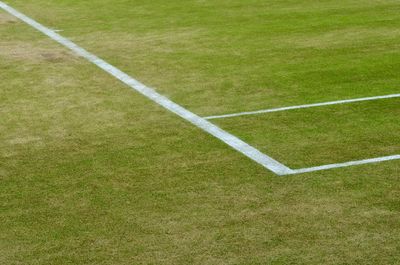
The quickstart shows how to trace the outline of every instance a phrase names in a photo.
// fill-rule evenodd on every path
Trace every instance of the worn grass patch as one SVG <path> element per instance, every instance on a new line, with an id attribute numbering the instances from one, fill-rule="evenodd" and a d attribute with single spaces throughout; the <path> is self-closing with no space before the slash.
<path id="1" fill-rule="evenodd" d="M 18 19 L 1 11 L 0 14 L 0 25 L 4 24 L 8 24 L 17 23 Z"/>
<path id="2" fill-rule="evenodd" d="M 0 264 L 14 265 L 117 264 L 400 264 L 400 201 L 399 162 L 394 161 L 284 177 L 278 177 L 206 134 L 134 92 L 103 72 L 22 23 L 0 23 Z M 400 57 L 398 50 L 399 4 L 397 0 L 291 1 L 230 0 L 210 1 L 125 1 L 105 0 L 91 1 L 7 0 L 14 6 L 49 27 L 63 30 L 62 34 L 197 113 L 208 115 L 364 96 L 398 93 Z M 398 151 L 398 99 L 349 105 L 224 120 L 219 124 L 260 148 L 288 158 L 290 164 L 300 166 L 352 157 L 360 158 L 365 153 L 384 154 Z M 326 147 L 336 151 L 326 154 Z"/>
<path id="3" fill-rule="evenodd" d="M 73 61 L 77 56 L 65 50 L 60 48 L 50 47 L 42 47 L 40 42 L 35 44 L 24 42 L 9 42 L 5 43 L 0 41 L 0 56 L 5 60 L 13 60 L 34 63 L 54 63 L 68 61 Z"/>

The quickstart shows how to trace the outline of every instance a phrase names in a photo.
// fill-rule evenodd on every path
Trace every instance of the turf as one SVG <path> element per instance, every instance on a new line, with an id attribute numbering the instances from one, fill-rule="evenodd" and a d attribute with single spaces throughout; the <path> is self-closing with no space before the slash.
<path id="1" fill-rule="evenodd" d="M 290 111 L 237 117 L 215 120 L 214 122 L 223 128 L 231 132 L 287 165 L 294 168 L 299 168 L 351 161 L 391 155 L 400 153 L 400 147 L 398 139 L 400 128 L 400 99 L 388 99 L 353 104 L 295 110 Z"/>
<path id="2" fill-rule="evenodd" d="M 103 72 L 0 10 L 0 264 L 393 264 L 400 263 L 400 237 L 399 162 L 395 161 L 282 177 L 278 177 L 206 134 L 134 92 Z M 340 99 L 398 93 L 400 62 L 399 1 L 259 1 L 145 1 L 9 0 L 8 3 L 49 27 L 62 30 L 62 34 L 198 114 L 211 115 Z M 310 166 L 399 153 L 399 99 L 388 100 L 219 120 L 217 124 L 293 167 Z"/>

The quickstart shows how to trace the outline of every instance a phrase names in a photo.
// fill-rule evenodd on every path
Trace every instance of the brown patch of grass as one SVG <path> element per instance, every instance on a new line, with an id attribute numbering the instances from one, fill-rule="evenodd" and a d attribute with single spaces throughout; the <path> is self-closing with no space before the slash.
<path id="1" fill-rule="evenodd" d="M 0 56 L 10 60 L 38 62 L 53 63 L 67 62 L 75 59 L 77 56 L 73 54 L 68 51 L 61 48 L 47 47 L 40 45 L 35 45 L 27 43 L 20 42 L 16 42 L 12 43 L 8 42 L 6 43 L 0 43 Z"/>
<path id="2" fill-rule="evenodd" d="M 12 16 L 5 13 L 0 13 L 0 25 L 4 24 L 17 23 L 18 21 L 18 19 Z"/>

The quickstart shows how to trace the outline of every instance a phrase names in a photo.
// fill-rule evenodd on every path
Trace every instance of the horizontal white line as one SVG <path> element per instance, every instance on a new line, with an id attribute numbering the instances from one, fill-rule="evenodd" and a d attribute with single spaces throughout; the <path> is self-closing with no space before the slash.
<path id="1" fill-rule="evenodd" d="M 383 99 L 396 98 L 400 97 L 400 94 L 391 94 L 389 95 L 378 96 L 370 97 L 358 98 L 354 99 L 342 100 L 310 104 L 293 106 L 276 108 L 270 109 L 265 109 L 261 110 L 244 112 L 228 114 L 220 115 L 216 115 L 205 117 L 204 118 L 208 120 L 225 118 L 242 116 L 247 115 L 254 115 L 258 114 L 275 112 L 307 108 L 324 106 L 340 104 L 344 104 L 358 102 L 376 100 Z"/>
<path id="2" fill-rule="evenodd" d="M 212 135 L 259 164 L 279 175 L 291 173 L 291 169 L 282 164 L 241 140 L 235 136 L 225 131 L 213 124 L 186 109 L 141 83 L 122 71 L 93 54 L 87 51 L 71 41 L 65 38 L 46 27 L 23 14 L 0 1 L 0 7 L 42 33 L 81 56 L 116 78 L 130 87 L 161 106 L 193 124 L 204 131 Z"/>
<path id="3" fill-rule="evenodd" d="M 391 155 L 393 156 L 388 156 L 375 158 L 356 161 L 353 161 L 341 163 L 331 164 L 314 167 L 297 169 L 294 169 L 287 175 L 304 173 L 311 172 L 325 170 L 330 169 L 347 167 L 351 166 L 375 163 L 393 160 L 397 160 L 400 159 L 400 155 Z"/>

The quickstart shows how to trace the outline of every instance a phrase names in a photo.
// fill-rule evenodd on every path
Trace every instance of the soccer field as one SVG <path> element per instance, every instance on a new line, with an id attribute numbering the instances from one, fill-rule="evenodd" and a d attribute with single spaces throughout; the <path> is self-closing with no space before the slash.
<path id="1" fill-rule="evenodd" d="M 400 2 L 392 0 L 295 1 L 289 0 L 192 0 L 188 1 L 98 0 L 9 0 L 0 5 L 0 264 L 398 264 L 400 260 Z"/>

